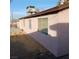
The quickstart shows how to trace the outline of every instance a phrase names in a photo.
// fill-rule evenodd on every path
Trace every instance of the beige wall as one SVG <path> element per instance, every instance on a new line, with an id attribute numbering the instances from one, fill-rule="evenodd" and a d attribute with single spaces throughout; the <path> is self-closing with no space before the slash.
<path id="1" fill-rule="evenodd" d="M 58 50 L 57 54 L 59 54 L 56 56 L 61 56 L 67 54 L 69 51 L 68 52 L 69 48 L 69 9 L 66 9 L 62 11 L 57 13 L 56 15 L 54 14 L 55 15 L 50 15 L 49 18 L 49 22 L 48 20 L 49 25 L 48 30 L 50 36 L 52 36 L 52 40 L 53 38 L 57 40 L 56 45 L 57 43 L 57 52 Z"/>
<path id="2" fill-rule="evenodd" d="M 17 23 L 18 28 L 23 29 L 24 29 L 25 25 L 25 19 L 21 19 L 23 20 L 19 20 Z"/>
<path id="3" fill-rule="evenodd" d="M 25 19 L 24 18 L 25 22 L 25 26 L 23 26 L 23 21 L 21 20 L 20 19 L 19 24 L 20 28 L 23 28 L 26 33 L 27 34 L 28 34 L 35 38 L 35 40 L 39 42 L 40 43 L 50 51 L 56 56 L 59 57 L 57 56 L 61 56 L 67 54 L 69 49 L 68 46 L 69 48 L 69 37 L 68 39 L 69 34 L 68 36 L 69 32 L 67 31 L 69 31 L 68 27 L 69 19 L 69 15 L 68 11 L 69 13 L 68 9 L 66 9 L 62 11 L 55 14 L 54 14 L 43 16 L 33 18 Z M 38 29 L 38 18 L 46 18 L 44 17 L 48 17 L 48 32 L 49 36 L 47 36 L 41 33 L 37 33 Z M 33 28 L 29 29 L 29 20 L 31 20 L 31 23 L 32 27 Z"/>
<path id="4" fill-rule="evenodd" d="M 20 28 L 20 22 L 18 20 L 17 25 L 17 27 Z"/>
<path id="5" fill-rule="evenodd" d="M 27 34 L 32 33 L 38 31 L 38 20 L 35 18 L 31 18 L 29 19 L 25 19 L 25 25 L 24 30 Z M 31 20 L 31 28 L 29 28 L 29 20 Z"/>
<path id="6" fill-rule="evenodd" d="M 48 23 L 48 34 L 51 36 L 56 37 L 57 35 L 57 34 L 56 30 L 51 29 L 50 26 L 51 26 L 58 23 L 58 18 L 57 14 L 56 14 L 49 15 L 49 16 L 48 20 L 49 18 Z"/>
<path id="7" fill-rule="evenodd" d="M 17 23 L 18 28 L 22 29 L 23 28 L 22 25 L 23 27 L 22 23 L 23 25 L 22 21 L 24 20 L 19 20 Z"/>
<path id="8" fill-rule="evenodd" d="M 69 51 L 69 10 L 67 9 L 63 11 L 58 13 L 58 28 L 57 29 L 59 41 L 58 39 L 58 51 L 59 49 L 58 53 L 60 56 L 64 54 L 67 54 Z M 61 54 L 61 52 L 62 52 L 62 53 Z"/>

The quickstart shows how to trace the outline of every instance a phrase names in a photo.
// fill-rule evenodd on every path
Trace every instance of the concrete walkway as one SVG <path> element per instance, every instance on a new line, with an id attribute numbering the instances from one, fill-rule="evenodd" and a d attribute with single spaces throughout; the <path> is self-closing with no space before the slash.
<path id="1" fill-rule="evenodd" d="M 57 58 L 46 49 L 40 44 L 33 39 L 33 38 L 28 35 L 24 34 L 26 33 L 21 30 L 16 28 L 15 28 L 17 31 L 14 30 L 14 31 L 9 34 L 11 34 L 10 37 L 10 54 L 11 58 L 9 59 L 68 59 L 68 56 L 61 57 Z"/>

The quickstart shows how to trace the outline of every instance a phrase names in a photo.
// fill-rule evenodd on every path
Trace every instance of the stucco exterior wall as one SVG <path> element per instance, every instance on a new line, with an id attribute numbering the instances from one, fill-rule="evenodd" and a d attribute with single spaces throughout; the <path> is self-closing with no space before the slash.
<path id="1" fill-rule="evenodd" d="M 20 21 L 17 22 L 17 27 L 20 28 Z"/>
<path id="2" fill-rule="evenodd" d="M 17 23 L 18 28 L 23 29 L 24 25 L 23 27 L 23 18 L 21 21 L 20 19 Z"/>
<path id="3" fill-rule="evenodd" d="M 57 14 L 51 14 L 53 15 L 49 15 L 48 18 L 48 34 L 53 37 L 57 37 L 57 31 L 52 29 L 51 30 L 51 26 L 57 24 L 58 22 L 58 18 Z"/>
<path id="4" fill-rule="evenodd" d="M 36 42 L 37 41 L 50 51 L 57 57 L 62 56 L 68 53 L 69 51 L 68 52 L 69 48 L 69 36 L 68 38 L 69 34 L 68 36 L 69 32 L 68 33 L 69 29 L 68 27 L 69 21 L 69 16 L 68 9 L 65 9 L 65 10 L 58 12 L 59 13 L 49 15 L 43 16 L 32 18 L 24 19 L 25 21 L 25 26 L 23 26 L 23 22 L 21 19 L 19 22 L 20 24 L 19 25 L 22 30 L 23 28 L 26 33 L 27 34 L 31 35 L 34 39 L 35 37 Z M 48 35 L 43 34 L 38 32 L 38 18 L 48 18 Z M 29 27 L 29 20 L 31 20 L 31 30 Z"/>
<path id="5" fill-rule="evenodd" d="M 69 24 L 69 13 L 68 13 L 69 11 L 68 11 L 69 9 L 66 9 L 62 11 L 57 13 L 57 14 L 52 14 L 52 15 L 42 16 L 37 18 L 44 18 L 44 17 L 48 17 L 48 33 L 50 35 L 50 37 L 46 38 L 45 37 L 48 37 L 44 35 L 43 37 L 43 34 L 39 34 L 39 35 L 38 34 L 35 34 L 35 37 L 39 38 L 38 37 L 42 37 L 36 41 L 38 41 L 48 49 L 56 56 L 58 57 L 58 56 L 63 56 L 63 55 L 68 54 L 69 51 L 68 51 L 69 50 L 69 28 L 68 27 L 70 26 L 68 24 Z M 44 40 L 44 38 L 46 39 Z M 39 36 L 37 37 L 37 36 Z M 51 39 L 52 38 L 52 39 Z M 50 39 L 51 39 L 51 40 Z M 50 42 L 50 43 L 49 43 Z M 48 44 L 49 43 L 49 44 Z"/>
<path id="6" fill-rule="evenodd" d="M 38 22 L 37 18 L 31 18 L 29 19 L 25 19 L 25 25 L 24 30 L 27 34 L 32 33 L 38 31 Z M 31 24 L 30 23 L 29 25 L 29 20 L 31 20 Z M 31 28 L 29 26 L 31 25 Z"/>
<path id="7" fill-rule="evenodd" d="M 33 26 L 32 29 L 30 29 L 28 28 L 29 25 L 27 25 L 27 30 L 26 30 L 30 36 L 31 35 L 32 37 L 35 38 L 36 41 L 38 41 L 40 44 L 42 44 L 44 47 L 47 48 L 48 50 L 51 51 L 53 54 L 58 57 L 58 51 L 57 51 L 58 50 L 58 38 L 56 36 L 57 34 L 55 30 L 52 30 L 50 28 L 51 25 L 53 25 L 57 23 L 57 14 L 47 15 L 45 16 L 36 17 L 36 18 L 29 18 L 32 19 L 32 21 L 33 22 L 32 25 Z M 38 18 L 48 18 L 48 33 L 49 35 L 46 35 L 38 32 Z M 28 23 L 29 19 L 28 20 L 26 20 L 27 24 L 30 24 Z M 54 21 L 52 22 L 52 21 Z M 50 35 L 50 36 L 49 36 Z"/>
<path id="8" fill-rule="evenodd" d="M 48 30 L 49 35 L 53 38 L 51 39 L 55 38 L 57 41 L 56 45 L 57 43 L 57 56 L 61 56 L 67 54 L 68 54 L 69 50 L 68 52 L 69 48 L 69 9 L 66 9 L 62 11 L 57 13 L 56 15 L 52 14 L 54 15 L 49 16 L 49 22 L 48 20 L 49 25 Z"/>
<path id="9" fill-rule="evenodd" d="M 17 23 L 17 27 L 19 28 L 19 20 Z"/>
<path id="10" fill-rule="evenodd" d="M 65 9 L 67 10 L 64 10 L 58 13 L 58 25 L 57 23 L 58 27 L 56 30 L 57 30 L 59 40 L 58 41 L 58 52 L 59 56 L 67 54 L 69 51 L 69 9 Z M 62 53 L 61 54 L 61 52 L 62 52 Z"/>

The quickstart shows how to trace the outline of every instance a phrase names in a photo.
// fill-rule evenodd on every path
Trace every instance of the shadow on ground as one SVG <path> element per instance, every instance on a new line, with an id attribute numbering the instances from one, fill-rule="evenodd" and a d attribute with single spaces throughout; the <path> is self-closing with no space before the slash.
<path id="1" fill-rule="evenodd" d="M 9 59 L 52 59 L 52 57 L 55 59 L 55 57 L 46 49 L 37 42 L 32 39 L 31 37 L 29 38 L 30 37 L 24 34 L 23 35 L 19 35 L 11 36 L 10 43 L 10 54 L 11 58 Z"/>
<path id="2" fill-rule="evenodd" d="M 34 39 L 29 36 L 25 34 L 20 34 L 22 35 L 14 35 L 10 36 L 10 54 L 11 58 L 9 59 L 69 59 L 69 56 L 68 58 L 69 55 L 67 55 L 60 57 L 57 58 L 45 48 L 40 44 L 34 40 Z M 61 38 L 62 39 L 64 39 L 60 41 L 62 41 L 65 42 L 63 41 L 67 39 L 67 41 L 68 41 L 68 35 L 69 37 L 68 33 L 69 35 L 68 30 L 68 24 L 58 24 L 50 26 L 51 31 L 52 30 L 56 30 L 57 32 L 57 36 Z M 68 44 L 69 43 L 67 42 L 67 46 Z M 61 29 L 62 27 L 62 31 Z M 64 35 L 64 33 L 65 33 L 65 34 Z M 52 36 L 52 38 L 53 38 L 53 37 Z M 56 37 L 55 36 L 55 38 L 56 38 Z"/>

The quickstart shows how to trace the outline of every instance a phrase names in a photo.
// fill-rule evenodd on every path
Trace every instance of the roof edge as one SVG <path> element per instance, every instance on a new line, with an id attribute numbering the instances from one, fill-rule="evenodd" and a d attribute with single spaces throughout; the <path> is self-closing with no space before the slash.
<path id="1" fill-rule="evenodd" d="M 32 15 L 19 18 L 20 19 L 24 19 L 31 18 L 39 16 L 46 15 L 54 13 L 56 13 L 65 9 L 69 8 L 69 2 L 67 2 L 62 5 L 57 6 L 43 11 L 37 13 Z"/>

